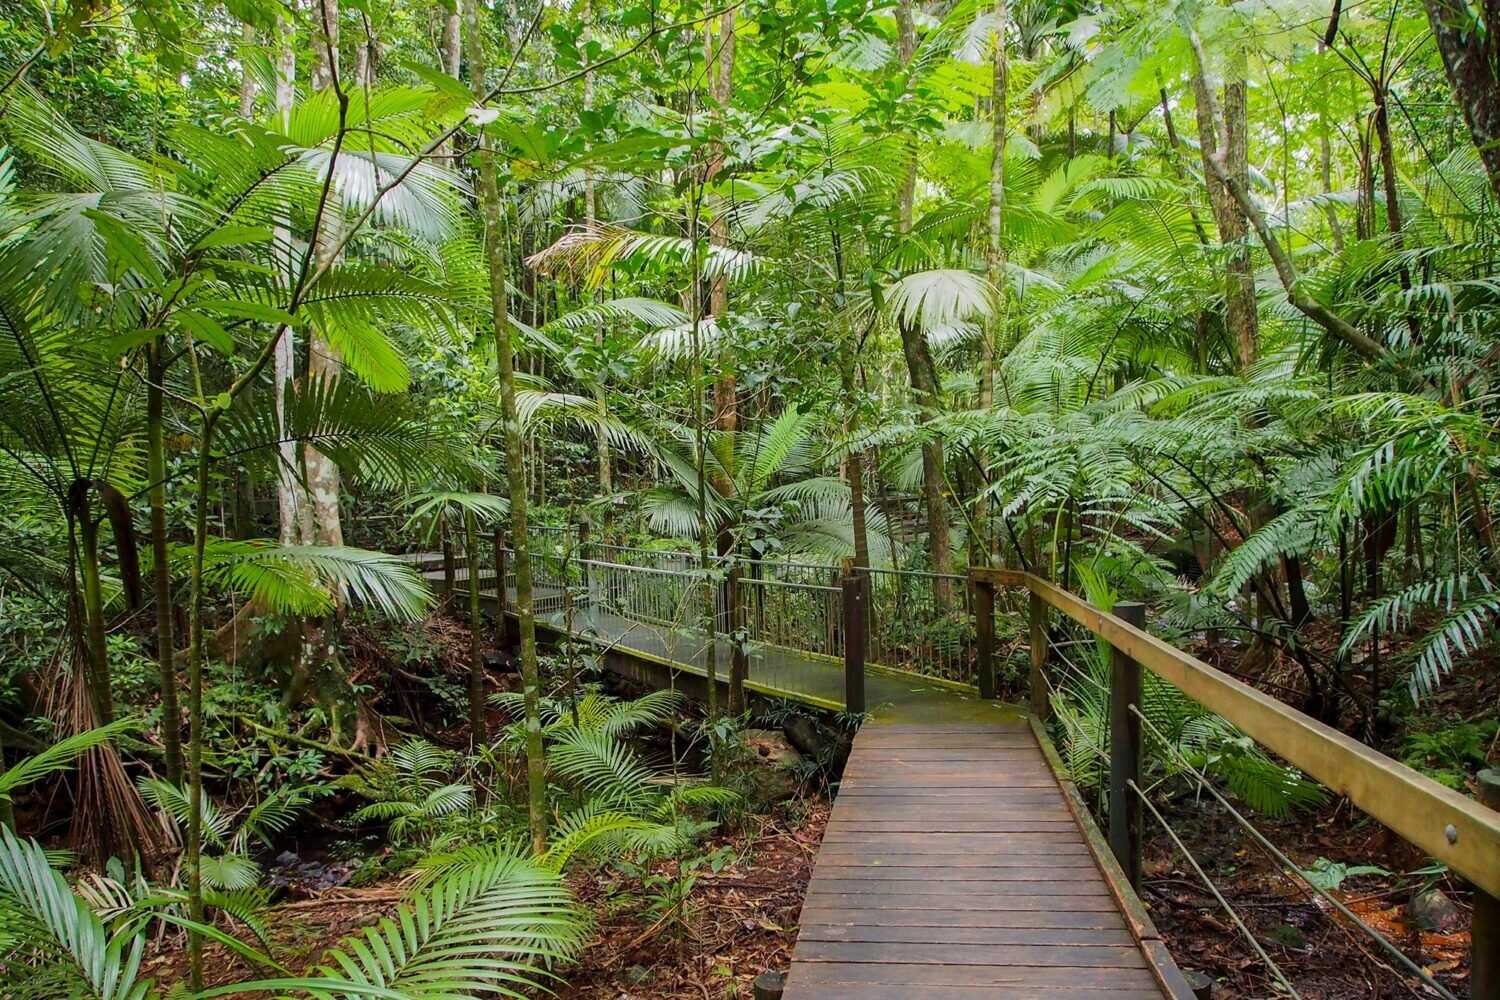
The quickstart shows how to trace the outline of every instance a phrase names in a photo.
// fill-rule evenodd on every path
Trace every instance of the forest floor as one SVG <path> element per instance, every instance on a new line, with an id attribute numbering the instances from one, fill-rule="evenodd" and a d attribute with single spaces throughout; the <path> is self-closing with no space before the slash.
<path id="1" fill-rule="evenodd" d="M 786 970 L 795 941 L 797 918 L 829 811 L 826 799 L 809 795 L 780 804 L 769 814 L 748 816 L 742 829 L 717 833 L 698 846 L 686 864 L 663 860 L 638 869 L 610 864 L 582 870 L 569 881 L 596 918 L 595 934 L 575 967 L 564 969 L 552 995 L 563 1000 L 688 1000 L 749 997 L 752 979 L 765 970 Z M 392 913 L 403 893 L 397 880 L 359 888 L 336 886 L 270 908 L 264 916 L 273 957 L 295 971 L 306 968 L 339 939 Z M 218 944 L 205 948 L 205 980 L 210 987 L 266 974 Z M 186 980 L 186 954 L 170 939 L 145 964 L 145 973 L 163 984 Z"/>
<path id="2" fill-rule="evenodd" d="M 1165 816 L 1269 956 L 1306 1000 L 1382 1000 L 1399 997 L 1434 997 L 1438 995 L 1258 845 L 1217 801 L 1207 795 L 1182 794 L 1165 805 Z M 1368 866 L 1375 871 L 1351 872 L 1330 892 L 1459 998 L 1469 995 L 1470 893 L 1462 881 L 1383 826 L 1351 808 L 1346 800 L 1331 797 L 1324 806 L 1279 819 L 1251 813 L 1255 826 L 1299 868 L 1333 874 Z M 1144 896 L 1160 932 L 1181 967 L 1211 975 L 1219 982 L 1214 995 L 1221 1000 L 1285 995 L 1267 967 L 1164 830 L 1148 819 Z M 1500 765 L 1500 732 L 1494 722 L 1500 711 L 1500 671 L 1492 658 L 1477 654 L 1464 661 L 1436 694 L 1415 706 L 1389 694 L 1382 701 L 1380 750 L 1455 787 L 1467 787 L 1477 768 Z M 1244 678 L 1282 698 L 1298 702 L 1300 671 L 1284 661 L 1270 664 Z M 1368 704 L 1368 665 L 1357 663 L 1349 679 Z M 1197 654 L 1231 670 L 1237 664 L 1197 649 Z M 1358 733 L 1359 721 L 1346 713 L 1341 728 Z M 1404 642 L 1383 649 L 1388 662 L 1395 660 Z"/>
<path id="3" fill-rule="evenodd" d="M 752 980 L 764 971 L 789 967 L 799 913 L 829 812 L 826 800 L 808 798 L 788 803 L 770 815 L 750 818 L 759 829 L 745 834 L 714 837 L 699 856 L 711 860 L 687 874 L 693 879 L 684 907 L 663 913 L 662 899 L 641 898 L 639 879 L 624 880 L 607 868 L 578 878 L 578 894 L 591 905 L 599 921 L 596 937 L 586 951 L 586 958 L 557 995 L 578 1000 L 678 1000 L 750 997 Z M 675 863 L 654 864 L 650 885 L 679 876 Z M 716 873 L 710 866 L 716 857 L 724 862 Z"/>
<path id="4" fill-rule="evenodd" d="M 1437 995 L 1406 969 L 1399 969 L 1377 945 L 1247 837 L 1231 816 L 1212 799 L 1181 799 L 1166 816 L 1266 952 L 1306 1000 L 1376 1000 Z M 1302 869 L 1318 867 L 1320 857 L 1338 865 L 1379 867 L 1386 873 L 1350 875 L 1331 893 L 1458 996 L 1466 996 L 1470 945 L 1467 895 L 1450 876 L 1410 877 L 1428 864 L 1423 855 L 1377 824 L 1351 816 L 1347 804 L 1339 801 L 1313 813 L 1278 822 L 1257 821 L 1258 828 Z M 1159 830 L 1145 847 L 1144 897 L 1153 919 L 1181 968 L 1209 974 L 1218 984 L 1213 995 L 1221 1000 L 1283 996 L 1268 968 L 1167 835 Z M 1430 883 L 1455 905 L 1445 930 L 1423 930 L 1409 907 L 1410 896 Z"/>

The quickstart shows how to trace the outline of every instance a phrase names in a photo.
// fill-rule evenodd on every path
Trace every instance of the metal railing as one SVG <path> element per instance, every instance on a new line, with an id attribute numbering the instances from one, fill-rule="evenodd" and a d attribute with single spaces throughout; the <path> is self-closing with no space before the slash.
<path id="1" fill-rule="evenodd" d="M 969 684 L 976 684 L 977 635 L 972 594 L 966 578 L 960 575 L 871 568 L 865 571 L 869 579 L 869 656 L 872 663 L 935 678 Z"/>

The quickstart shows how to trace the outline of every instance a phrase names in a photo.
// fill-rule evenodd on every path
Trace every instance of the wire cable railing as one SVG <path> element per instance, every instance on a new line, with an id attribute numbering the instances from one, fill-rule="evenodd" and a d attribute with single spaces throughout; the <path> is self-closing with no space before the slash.
<path id="1" fill-rule="evenodd" d="M 1286 788 L 1330 789 L 1464 878 L 1474 889 L 1472 997 L 1500 998 L 1500 981 L 1493 972 L 1500 949 L 1500 900 L 1500 815 L 1148 634 L 1142 605 L 1120 604 L 1108 613 L 1031 574 L 999 570 L 976 571 L 979 584 L 1025 588 L 1031 592 L 1032 705 L 1039 719 L 1055 711 L 1069 779 L 1100 793 L 1092 807 L 1108 830 L 1109 849 L 1130 886 L 1138 891 L 1143 881 L 1143 827 L 1147 817 L 1157 825 L 1221 909 L 1281 994 L 1299 997 L 1295 981 L 1218 883 L 1156 790 L 1180 779 L 1215 803 L 1243 836 L 1268 858 L 1272 878 L 1283 879 L 1330 918 L 1331 925 L 1350 938 L 1389 981 L 1409 976 L 1412 991 L 1452 1000 L 1460 995 L 1324 884 L 1269 838 L 1217 783 L 1233 776 L 1224 763 L 1232 753 L 1257 754 L 1256 763 L 1284 772 Z M 1211 733 L 1217 750 L 1201 740 Z M 1481 795 L 1491 787 L 1481 774 Z M 1229 784 L 1242 799 L 1239 782 Z"/>

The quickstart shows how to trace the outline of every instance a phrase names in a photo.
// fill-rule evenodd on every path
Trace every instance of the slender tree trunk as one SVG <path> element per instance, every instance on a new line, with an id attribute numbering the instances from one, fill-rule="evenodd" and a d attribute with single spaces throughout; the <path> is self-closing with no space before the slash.
<path id="1" fill-rule="evenodd" d="M 203 719 L 202 706 L 203 678 L 203 646 L 204 564 L 207 538 L 214 420 L 210 413 L 201 422 L 194 498 L 195 514 L 188 614 L 188 693 L 189 737 L 187 766 L 189 811 L 184 860 L 188 878 L 189 917 L 200 925 L 204 919 L 201 853 L 203 831 L 202 800 Z M 202 937 L 195 932 L 189 934 L 190 984 L 194 990 L 201 990 L 203 982 Z"/>
<path id="2" fill-rule="evenodd" d="M 92 517 L 89 495 L 92 490 L 88 481 L 81 480 L 73 486 L 74 514 L 77 524 L 78 571 L 80 577 L 85 646 L 89 668 L 90 688 L 94 709 L 100 724 L 110 723 L 114 716 L 103 598 L 98 557 L 98 522 Z"/>
<path id="3" fill-rule="evenodd" d="M 1003 226 L 1005 206 L 1005 149 L 1007 134 L 1008 72 L 1007 36 L 1009 19 L 1007 0 L 996 0 L 992 90 L 992 157 L 989 184 L 989 199 L 985 261 L 987 278 L 995 296 L 994 314 L 985 326 L 978 398 L 979 409 L 986 411 L 993 407 L 996 365 L 1001 341 L 1006 335 L 1008 312 L 1007 258 L 1003 240 Z M 971 542 L 970 549 L 982 564 L 990 564 L 994 551 L 989 502 L 982 497 L 975 503 L 975 522 L 981 536 Z M 988 455 L 982 447 L 979 452 L 980 490 L 988 485 Z"/>
<path id="4" fill-rule="evenodd" d="M 1200 149 L 1204 163 L 1204 179 L 1222 245 L 1234 245 L 1225 268 L 1225 318 L 1233 347 L 1236 369 L 1244 372 L 1255 360 L 1257 353 L 1258 325 L 1254 281 L 1249 249 L 1245 242 L 1248 231 L 1247 219 L 1227 185 L 1212 168 L 1213 159 L 1218 155 L 1221 135 L 1227 137 L 1222 155 L 1227 169 L 1243 183 L 1248 184 L 1247 91 L 1243 77 L 1226 83 L 1224 89 L 1224 123 L 1221 131 L 1212 113 L 1215 104 L 1209 88 L 1213 85 L 1200 74 L 1194 78 L 1197 101 Z"/>
<path id="5" fill-rule="evenodd" d="M 703 315 L 700 204 L 702 189 L 696 186 L 688 195 L 688 233 L 692 267 L 690 299 L 691 318 L 692 363 L 689 377 L 693 425 L 695 433 L 696 501 L 699 524 L 699 544 L 701 624 L 705 637 L 705 669 L 708 717 L 712 734 L 712 723 L 719 718 L 717 676 L 717 618 L 715 604 L 715 587 L 712 574 L 715 531 L 707 512 L 708 471 L 707 466 L 708 442 L 705 414 L 703 348 L 700 323 Z M 720 762 L 716 737 L 710 735 L 713 773 L 717 776 Z"/>
<path id="6" fill-rule="evenodd" d="M 943 447 L 939 441 L 927 441 L 922 446 L 923 490 L 932 571 L 941 574 L 951 573 L 953 568 L 946 499 Z M 918 418 L 924 421 L 941 407 L 939 378 L 923 331 L 900 321 L 899 330 L 913 395 L 922 412 Z M 913 15 L 913 0 L 901 0 L 897 8 L 898 54 L 903 66 L 909 68 L 917 47 Z M 903 235 L 912 227 L 916 169 L 914 156 L 907 162 L 898 196 L 898 228 Z M 953 589 L 944 578 L 934 580 L 934 596 L 941 608 L 953 604 Z"/>
<path id="7" fill-rule="evenodd" d="M 538 853 L 545 851 L 547 831 L 545 763 L 540 714 L 540 684 L 533 605 L 532 573 L 527 526 L 527 496 L 522 431 L 515 398 L 513 347 L 507 288 L 509 267 L 506 228 L 492 141 L 486 132 L 480 129 L 478 157 L 479 200 L 484 223 L 486 253 L 491 287 L 491 315 L 496 343 L 497 370 L 503 422 L 517 594 L 516 607 L 520 645 L 528 772 L 528 811 L 533 850 Z M 471 90 L 478 102 L 484 99 L 486 63 L 478 0 L 466 0 L 463 6 Z"/>
<path id="8" fill-rule="evenodd" d="M 1424 0 L 1424 6 L 1457 103 L 1468 126 L 1472 142 L 1479 152 L 1495 194 L 1500 198 L 1500 7 L 1492 0 L 1479 4 L 1467 4 L 1461 0 Z"/>
<path id="9" fill-rule="evenodd" d="M 162 386 L 166 374 L 159 342 L 147 346 L 147 470 L 153 562 L 152 573 L 157 633 L 157 653 L 162 710 L 161 732 L 165 751 L 165 769 L 169 781 L 180 786 L 183 774 L 182 750 L 180 737 L 181 711 L 178 703 L 175 652 L 175 626 L 168 557 L 166 503 L 166 470 L 163 421 L 164 397 Z"/>
<path id="10" fill-rule="evenodd" d="M 726 499 L 735 497 L 735 436 L 739 422 L 736 377 L 728 354 L 727 333 L 728 323 L 727 276 L 718 274 L 709 279 L 708 312 L 719 328 L 718 371 L 714 386 L 714 428 L 719 433 L 712 446 L 718 467 L 711 476 L 715 490 Z M 706 32 L 706 59 L 709 66 L 710 91 L 714 102 L 713 115 L 722 124 L 733 93 L 736 12 L 732 7 L 721 16 L 717 36 L 711 26 Z M 708 228 L 709 243 L 719 247 L 728 247 L 727 202 L 715 198 Z M 704 183 L 712 184 L 723 171 L 725 151 L 721 143 L 712 143 Z M 715 542 L 719 556 L 728 555 L 733 544 L 732 525 L 726 525 Z"/>
<path id="11" fill-rule="evenodd" d="M 1188 176 L 1180 157 L 1181 142 L 1177 134 L 1166 87 L 1160 87 L 1159 97 L 1169 152 L 1169 160 L 1174 173 L 1180 181 L 1186 181 Z M 1206 231 L 1195 203 L 1189 203 L 1189 212 L 1198 242 L 1204 245 L 1208 242 Z"/>
<path id="12" fill-rule="evenodd" d="M 844 472 L 849 486 L 854 555 L 854 569 L 858 571 L 869 569 L 870 563 L 867 517 L 864 495 L 863 452 L 856 447 L 852 447 L 844 465 Z M 859 342 L 854 330 L 845 330 L 845 343 L 841 355 L 841 386 L 843 394 L 843 427 L 845 435 L 852 436 L 859 426 L 859 402 L 856 391 Z M 830 216 L 829 222 L 837 282 L 838 296 L 837 307 L 841 309 L 847 300 L 845 263 L 838 221 Z"/>
<path id="13" fill-rule="evenodd" d="M 1318 105 L 1319 155 L 1320 177 L 1324 194 L 1330 196 L 1333 192 L 1332 155 L 1326 108 L 1326 102 L 1320 101 Z M 1332 244 L 1335 253 L 1342 253 L 1344 245 L 1343 229 L 1336 208 L 1331 201 L 1323 207 L 1330 231 Z M 1316 49 L 1320 55 L 1326 50 L 1321 39 Z"/>
<path id="14" fill-rule="evenodd" d="M 242 29 L 242 41 L 241 60 L 242 66 L 239 96 L 239 111 L 240 117 L 248 120 L 254 117 L 256 99 L 258 88 L 255 77 L 251 70 L 246 54 L 256 43 L 256 30 L 251 24 L 243 24 Z"/>
<path id="15" fill-rule="evenodd" d="M 278 449 L 277 492 L 279 520 L 279 542 L 284 545 L 294 545 L 312 541 L 312 518 L 300 472 L 301 464 L 296 446 L 288 437 L 286 419 L 286 393 L 296 380 L 296 345 L 293 331 L 289 328 L 277 343 L 274 354 L 273 383 L 274 401 L 280 438 Z M 282 23 L 279 28 L 276 90 L 275 99 L 280 128 L 285 132 L 290 128 L 290 116 L 295 97 L 295 49 L 292 25 Z M 278 226 L 276 238 L 279 246 L 285 247 L 286 282 L 289 288 L 294 282 L 295 254 L 292 248 L 289 226 Z"/>
<path id="16" fill-rule="evenodd" d="M 599 421 L 596 436 L 596 450 L 598 481 L 600 492 L 606 496 L 614 492 L 611 449 L 605 424 L 609 414 L 606 390 L 607 367 L 602 364 L 594 386 L 594 399 Z M 596 180 L 592 165 L 585 167 L 585 186 L 584 195 L 586 228 L 591 231 L 597 226 L 597 203 Z M 592 111 L 594 103 L 594 80 L 592 71 L 583 74 L 583 108 L 586 113 Z M 597 355 L 602 359 L 605 342 L 605 327 L 602 320 L 595 324 L 594 342 Z M 586 21 L 591 15 L 591 4 L 585 0 L 583 14 Z M 607 507 L 604 526 L 607 541 L 609 524 Z M 589 290 L 586 301 L 592 302 L 595 294 Z"/>
<path id="17" fill-rule="evenodd" d="M 343 543 L 339 503 L 340 475 L 336 464 L 315 447 L 308 445 L 303 451 L 314 524 L 314 535 L 303 542 L 340 547 Z M 312 90 L 318 92 L 333 88 L 339 72 L 339 0 L 316 0 L 314 11 L 315 31 Z M 316 327 L 310 337 L 307 370 L 309 383 L 315 379 L 332 380 L 338 378 L 342 366 L 337 350 Z M 315 254 L 315 266 L 320 269 L 333 264 L 344 231 L 342 208 L 333 203 L 319 232 Z"/>

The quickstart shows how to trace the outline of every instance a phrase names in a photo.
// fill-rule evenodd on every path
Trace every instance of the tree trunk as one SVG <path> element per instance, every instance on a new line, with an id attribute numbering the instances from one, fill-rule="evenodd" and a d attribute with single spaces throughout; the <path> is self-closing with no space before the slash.
<path id="1" fill-rule="evenodd" d="M 1229 187 L 1213 170 L 1213 160 L 1220 152 L 1221 127 L 1211 114 L 1215 103 L 1209 91 L 1210 84 L 1201 73 L 1194 76 L 1201 155 L 1204 163 L 1204 181 L 1222 245 L 1235 244 L 1225 268 L 1225 318 L 1233 349 L 1236 369 L 1243 372 L 1254 362 L 1257 354 L 1258 325 L 1254 281 L 1249 250 L 1245 242 L 1248 231 L 1247 217 L 1236 201 Z M 1248 185 L 1247 100 L 1246 83 L 1242 77 L 1225 83 L 1222 131 L 1225 141 L 1222 156 L 1227 170 L 1244 184 Z"/>
<path id="2" fill-rule="evenodd" d="M 246 57 L 247 51 L 256 44 L 256 29 L 251 25 L 245 23 L 242 27 L 241 70 L 241 78 L 239 96 L 239 112 L 241 119 L 253 119 L 258 88 L 255 77 L 250 68 L 249 61 Z"/>
<path id="3" fill-rule="evenodd" d="M 1369 360 L 1387 360 L 1390 356 L 1384 345 L 1374 340 L 1341 316 L 1301 290 L 1296 266 L 1271 229 L 1263 213 L 1251 198 L 1247 183 L 1231 167 L 1226 153 L 1210 153 L 1204 148 L 1205 167 L 1227 191 L 1252 226 L 1270 258 L 1290 304 L 1319 325 L 1329 334 L 1344 343 Z M 1199 99 L 1201 123 L 1208 126 L 1199 141 L 1218 143 L 1220 132 L 1220 116 L 1212 88 L 1207 82 L 1201 39 L 1188 27 L 1189 41 L 1194 53 L 1194 85 Z M 1226 151 L 1233 142 L 1225 142 Z"/>
<path id="4" fill-rule="evenodd" d="M 735 436 L 739 421 L 736 377 L 728 356 L 727 337 L 727 276 L 719 274 L 711 278 L 708 299 L 709 313 L 719 328 L 718 374 L 714 386 L 714 427 L 718 434 L 714 450 L 719 468 L 712 477 L 715 490 L 727 499 L 735 495 Z M 721 17 L 717 37 L 711 27 L 706 33 L 706 59 L 710 68 L 710 91 L 714 101 L 714 115 L 722 123 L 733 92 L 736 10 L 730 7 Z M 715 246 L 728 247 L 727 203 L 716 198 L 708 227 L 709 242 Z M 712 143 L 704 182 L 711 183 L 722 173 L 725 155 L 722 144 Z M 732 546 L 732 526 L 726 526 L 717 539 L 717 551 L 720 556 L 727 556 Z"/>
<path id="5" fill-rule="evenodd" d="M 1007 0 L 996 0 L 992 90 L 992 153 L 985 262 L 987 278 L 995 296 L 994 314 L 987 323 L 984 334 L 978 397 L 979 409 L 986 411 L 993 407 L 996 365 L 1001 340 L 1005 337 L 1008 312 L 1007 258 L 1003 238 L 1005 164 L 1004 159 L 1007 131 L 1008 75 L 1007 33 L 1008 23 Z M 987 565 L 992 561 L 994 550 L 988 501 L 982 497 L 975 503 L 975 521 L 980 537 L 971 541 L 971 551 L 979 556 L 977 562 Z M 988 485 L 988 456 L 982 446 L 978 453 L 981 491 Z"/>
<path id="6" fill-rule="evenodd" d="M 1320 177 L 1324 194 L 1329 195 L 1333 194 L 1332 166 L 1332 155 L 1325 101 L 1318 103 L 1319 153 Z M 1324 206 L 1325 215 L 1330 229 L 1332 245 L 1335 253 L 1342 254 L 1344 245 L 1343 231 L 1336 207 L 1331 201 Z M 1320 39 L 1317 49 L 1320 55 L 1325 51 L 1325 46 Z"/>
<path id="7" fill-rule="evenodd" d="M 200 924 L 204 922 L 204 908 L 201 863 L 201 845 L 203 832 L 202 797 L 203 720 L 202 703 L 203 681 L 203 643 L 204 567 L 207 535 L 214 421 L 213 414 L 221 411 L 208 411 L 201 420 L 194 498 L 194 528 L 188 611 L 188 692 L 189 738 L 187 764 L 189 813 L 184 858 L 188 879 L 189 918 Z M 203 981 L 202 936 L 194 932 L 189 934 L 190 984 L 194 990 L 201 990 Z"/>
<path id="8" fill-rule="evenodd" d="M 295 444 L 288 439 L 286 423 L 286 392 L 296 379 L 296 347 L 293 329 L 288 328 L 277 342 L 274 353 L 273 384 L 274 402 L 279 430 L 277 488 L 280 544 L 296 545 L 312 539 L 312 519 L 300 471 L 301 465 Z M 295 51 L 293 30 L 288 24 L 279 27 L 276 94 L 275 99 L 280 128 L 284 132 L 290 128 L 290 116 L 295 97 Z M 295 280 L 295 253 L 291 246 L 289 227 L 278 226 L 277 239 L 279 245 L 286 247 L 286 278 L 289 288 Z"/>
<path id="9" fill-rule="evenodd" d="M 517 595 L 516 601 L 523 686 L 528 782 L 528 811 L 533 850 L 539 854 L 545 850 L 547 831 L 545 763 L 540 714 L 540 684 L 533 605 L 532 574 L 527 527 L 526 471 L 522 452 L 523 438 L 515 397 L 512 332 L 508 314 L 508 239 L 492 143 L 487 133 L 480 129 L 478 156 L 479 200 L 484 222 L 485 246 L 490 281 L 491 315 L 496 344 L 497 370 L 503 421 Z M 486 63 L 478 0 L 465 0 L 463 11 L 469 57 L 470 86 L 477 103 L 484 101 Z"/>
<path id="10" fill-rule="evenodd" d="M 341 547 L 343 541 L 339 504 L 340 478 L 337 464 L 309 444 L 303 452 L 313 517 L 314 537 L 304 539 L 304 543 Z M 339 72 L 339 0 L 316 0 L 315 23 L 317 34 L 313 48 L 312 89 L 317 92 L 333 88 Z M 333 380 L 339 376 L 341 365 L 337 351 L 318 330 L 314 329 L 310 337 L 307 370 L 309 383 L 314 379 Z M 343 210 L 336 204 L 330 206 L 319 232 L 315 252 L 315 267 L 321 270 L 334 262 L 343 234 Z"/>
<path id="11" fill-rule="evenodd" d="M 1473 144 L 1479 152 L 1494 192 L 1500 198 L 1500 9 L 1493 0 L 1471 5 L 1459 0 L 1425 0 L 1427 15 L 1457 103 L 1468 126 Z M 1481 12 L 1482 23 L 1476 23 L 1476 12 Z"/>
<path id="12" fill-rule="evenodd" d="M 91 515 L 91 484 L 86 480 L 77 480 L 71 491 L 72 515 L 77 526 L 77 565 L 81 586 L 84 648 L 91 697 L 98 724 L 105 724 L 113 721 L 113 703 L 108 655 L 104 606 L 98 558 L 98 523 Z"/>
<path id="13" fill-rule="evenodd" d="M 157 634 L 157 653 L 162 709 L 161 731 L 165 752 L 165 769 L 168 780 L 180 787 L 183 767 L 180 735 L 181 711 L 178 702 L 174 628 L 175 624 L 168 561 L 163 413 L 164 409 L 163 383 L 165 371 L 160 343 L 147 346 L 147 472 L 153 561 L 152 572 Z"/>
<path id="14" fill-rule="evenodd" d="M 703 310 L 702 292 L 703 288 L 700 211 L 702 189 L 695 185 L 688 195 L 688 237 L 692 258 L 691 263 L 690 300 L 692 361 L 689 378 L 692 425 L 695 433 L 696 503 L 699 526 L 700 626 L 705 637 L 704 656 L 708 719 L 713 723 L 719 716 L 718 698 L 715 588 L 712 576 L 712 553 L 716 541 L 714 527 L 707 516 L 707 456 L 708 442 L 705 417 L 703 354 L 700 326 Z M 710 750 L 713 774 L 717 780 L 720 761 L 716 737 L 710 729 Z"/>
<path id="15" fill-rule="evenodd" d="M 609 414 L 606 391 L 607 366 L 602 364 L 594 385 L 594 397 L 599 423 L 596 433 L 596 449 L 598 481 L 600 492 L 606 496 L 614 492 L 612 455 L 605 423 Z M 596 182 L 593 166 L 585 166 L 584 181 L 585 223 L 587 230 L 593 231 L 597 223 L 597 199 Z M 592 71 L 583 74 L 583 108 L 585 112 L 592 111 L 594 100 L 594 81 Z M 597 354 L 602 361 L 605 340 L 605 327 L 602 320 L 595 324 L 594 343 Z M 583 15 L 586 21 L 592 12 L 589 2 L 585 0 Z M 607 542 L 609 521 L 606 507 L 604 526 Z M 593 302 L 594 293 L 589 290 L 586 301 Z"/>
<path id="16" fill-rule="evenodd" d="M 928 531 L 931 568 L 935 573 L 946 574 L 953 570 L 948 525 L 943 448 L 940 442 L 930 441 L 922 444 L 923 496 Z M 922 412 L 918 418 L 923 421 L 940 407 L 940 386 L 936 370 L 923 331 L 901 321 L 898 325 L 913 395 Z M 901 0 L 897 8 L 898 54 L 903 66 L 909 68 L 916 49 L 912 0 Z M 916 164 L 914 156 L 907 161 L 898 197 L 898 228 L 903 235 L 912 227 Z M 934 581 L 934 596 L 941 608 L 953 604 L 953 589 L 948 580 L 938 579 Z"/>

